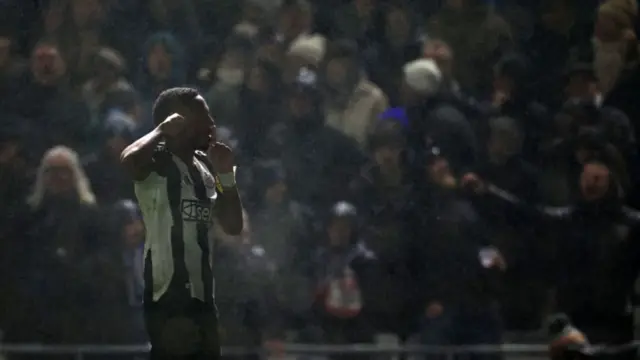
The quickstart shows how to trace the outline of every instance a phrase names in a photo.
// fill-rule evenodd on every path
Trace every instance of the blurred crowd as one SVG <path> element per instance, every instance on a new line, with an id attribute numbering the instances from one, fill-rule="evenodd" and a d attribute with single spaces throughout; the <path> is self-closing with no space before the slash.
<path id="1" fill-rule="evenodd" d="M 368 0 L 7 0 L 0 2 L 0 325 L 5 342 L 125 344 L 145 341 L 141 310 L 144 228 L 130 181 L 118 164 L 121 150 L 152 127 L 151 108 L 155 97 L 167 87 L 190 86 L 201 90 L 217 123 L 218 140 L 234 148 L 239 168 L 238 179 L 246 212 L 244 234 L 233 238 L 214 228 L 217 303 L 224 345 L 253 346 L 272 341 L 340 344 L 373 342 L 378 334 L 392 334 L 404 341 L 422 344 L 500 344 L 506 330 L 540 330 L 547 315 L 560 310 L 594 343 L 625 343 L 633 338 L 634 283 L 640 266 L 640 211 L 637 131 L 640 118 L 640 47 L 637 39 L 638 5 L 637 0 L 428 0 L 420 1 Z"/>

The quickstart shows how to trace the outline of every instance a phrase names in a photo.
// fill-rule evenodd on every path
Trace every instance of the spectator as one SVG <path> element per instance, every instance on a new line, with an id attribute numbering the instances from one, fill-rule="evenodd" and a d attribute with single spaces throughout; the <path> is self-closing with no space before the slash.
<path id="1" fill-rule="evenodd" d="M 442 94 L 442 73 L 433 60 L 422 59 L 408 63 L 403 67 L 404 77 L 402 89 L 403 102 L 407 105 L 407 113 L 409 124 L 407 129 L 409 162 L 415 162 L 410 165 L 419 164 L 421 155 L 435 143 L 442 144 L 443 150 L 448 154 L 450 163 L 455 172 L 474 165 L 476 158 L 476 140 L 475 135 L 465 115 L 460 111 L 457 103 L 450 100 L 449 94 Z M 421 171 L 416 167 L 417 174 L 415 179 L 422 179 Z"/>
<path id="2" fill-rule="evenodd" d="M 598 90 L 597 79 L 593 70 L 591 64 L 577 64 L 571 67 L 567 84 L 565 90 L 566 96 L 570 99 L 580 99 L 593 102 L 598 109 L 599 120 L 598 121 L 598 126 L 608 140 L 617 147 L 626 160 L 628 164 L 635 164 L 637 155 L 636 142 L 636 130 L 634 125 L 624 112 L 610 106 L 604 106 L 604 95 Z"/>
<path id="3" fill-rule="evenodd" d="M 363 237 L 367 245 L 376 256 L 376 264 L 371 270 L 377 286 L 371 289 L 372 294 L 367 304 L 372 327 L 376 332 L 398 334 L 402 339 L 406 337 L 412 315 L 407 309 L 410 302 L 409 274 L 405 263 L 409 237 L 403 226 L 404 222 L 403 218 L 410 207 L 410 185 L 403 169 L 402 157 L 405 141 L 400 125 L 387 118 L 381 120 L 369 143 L 372 161 L 363 167 L 359 176 L 352 184 L 352 193 L 360 212 Z"/>
<path id="4" fill-rule="evenodd" d="M 522 202 L 516 207 L 525 207 L 527 213 L 553 226 L 553 231 L 558 232 L 561 240 L 556 242 L 554 269 L 555 298 L 557 309 L 566 313 L 593 343 L 622 344 L 631 341 L 633 334 L 632 316 L 628 306 L 637 274 L 638 252 L 637 245 L 633 240 L 637 227 L 638 213 L 634 210 L 623 206 L 623 194 L 621 190 L 621 181 L 626 175 L 615 165 L 615 160 L 605 154 L 594 154 L 583 161 L 582 171 L 579 175 L 579 197 L 567 207 L 561 208 L 532 207 Z M 518 198 L 502 196 L 507 203 L 516 204 Z M 513 214 L 513 206 L 509 206 L 509 212 Z"/>
<path id="5" fill-rule="evenodd" d="M 239 98 L 253 54 L 253 45 L 251 41 L 245 38 L 237 36 L 233 36 L 227 40 L 224 53 L 218 63 L 215 75 L 216 79 L 213 86 L 205 95 L 217 124 L 225 126 L 233 126 L 239 109 Z"/>
<path id="6" fill-rule="evenodd" d="M 314 271 L 314 278 L 317 288 L 316 308 L 318 319 L 323 330 L 323 341 L 330 344 L 364 343 L 371 341 L 371 329 L 368 323 L 369 319 L 366 315 L 366 292 L 369 284 L 374 280 L 370 278 L 370 269 L 376 256 L 360 241 L 357 224 L 357 214 L 354 206 L 346 202 L 338 202 L 332 207 L 326 229 L 326 235 L 321 236 L 317 254 L 313 261 Z"/>
<path id="7" fill-rule="evenodd" d="M 252 39 L 258 36 L 261 27 L 273 25 L 278 11 L 282 2 L 281 0 L 248 0 L 243 2 L 242 13 L 242 17 L 238 23 L 233 28 L 233 33 L 245 36 Z"/>
<path id="8" fill-rule="evenodd" d="M 442 9 L 429 19 L 427 26 L 427 33 L 432 37 L 444 40 L 453 48 L 454 53 L 458 55 L 458 60 L 455 65 L 454 71 L 455 77 L 460 83 L 463 90 L 477 95 L 484 93 L 490 84 L 491 79 L 481 74 L 488 74 L 494 62 L 508 49 L 512 46 L 512 36 L 509 26 L 505 20 L 491 10 L 482 0 L 446 0 Z"/>
<path id="9" fill-rule="evenodd" d="M 581 48 L 585 42 L 590 41 L 590 34 L 582 34 L 578 16 L 577 5 L 568 0 L 545 0 L 536 5 L 539 12 L 535 14 L 538 18 L 531 39 L 526 42 L 523 48 L 527 56 L 531 58 L 536 81 L 536 94 L 545 104 L 556 105 L 562 96 L 560 92 L 562 76 L 565 69 L 564 67 L 570 60 L 575 61 L 572 57 L 577 57 L 572 52 L 572 47 Z M 579 7 L 587 7 L 588 5 L 582 3 Z"/>
<path id="10" fill-rule="evenodd" d="M 638 46 L 637 34 L 634 30 L 633 25 L 638 20 L 638 2 L 609 0 L 600 6 L 597 19 L 594 44 L 595 70 L 599 80 L 599 87 L 605 96 L 604 105 L 616 108 L 626 113 L 633 123 L 634 127 L 638 129 L 637 123 L 640 118 L 640 111 L 636 105 L 635 100 L 632 96 L 633 90 L 640 85 L 640 52 Z"/>
<path id="11" fill-rule="evenodd" d="M 421 45 L 418 36 L 418 25 L 409 8 L 395 4 L 389 4 L 382 8 L 384 22 L 382 39 L 371 44 L 363 50 L 363 56 L 365 63 L 365 68 L 372 82 L 379 86 L 389 97 L 390 103 L 395 106 L 399 105 L 398 92 L 402 79 L 402 67 L 405 63 L 415 60 L 420 57 Z"/>
<path id="12" fill-rule="evenodd" d="M 506 219 L 501 216 L 493 216 L 491 209 L 486 208 L 484 203 L 480 202 L 475 204 L 490 227 L 489 231 L 494 244 L 499 247 L 509 266 L 504 275 L 500 294 L 501 308 L 505 323 L 509 329 L 530 330 L 539 328 L 544 317 L 548 284 L 542 275 L 540 266 L 550 253 L 545 241 L 533 241 L 541 236 L 526 219 L 512 218 Z M 528 201 L 537 202 L 540 194 L 538 187 L 539 173 L 536 167 L 522 159 L 521 154 L 523 135 L 516 121 L 507 117 L 489 119 L 489 138 L 477 167 L 478 174 L 492 183 Z"/>
<path id="13" fill-rule="evenodd" d="M 546 108 L 532 99 L 531 76 L 531 65 L 529 60 L 520 54 L 511 53 L 502 57 L 495 66 L 494 72 L 493 93 L 492 104 L 497 114 L 514 118 L 518 124 L 524 136 L 522 148 L 522 154 L 525 159 L 533 163 L 537 157 L 539 144 L 544 135 L 550 129 L 550 120 Z"/>
<path id="14" fill-rule="evenodd" d="M 183 84 L 186 80 L 186 67 L 184 50 L 176 38 L 169 33 L 156 33 L 149 38 L 144 47 L 138 82 L 138 90 L 140 90 L 144 99 L 153 99 L 160 92 L 166 88 Z"/>
<path id="15" fill-rule="evenodd" d="M 378 0 L 350 0 L 344 5 L 340 7 L 333 17 L 333 25 L 331 31 L 332 37 L 338 39 L 347 39 L 361 43 L 366 44 L 368 40 L 372 37 L 375 30 Z"/>
<path id="16" fill-rule="evenodd" d="M 593 47 L 594 53 L 594 67 L 599 83 L 599 89 L 607 95 L 616 85 L 623 71 L 632 69 L 637 68 L 639 51 L 633 23 L 638 14 L 638 5 L 636 1 L 620 0 L 607 0 L 598 9 L 596 26 L 594 33 Z"/>
<path id="17" fill-rule="evenodd" d="M 312 35 L 310 36 L 302 36 L 293 41 L 290 46 L 289 46 L 284 59 L 283 72 L 283 82 L 286 84 L 290 84 L 295 81 L 296 76 L 303 67 L 307 67 L 317 69 L 324 59 L 326 48 L 326 39 L 319 35 Z"/>
<path id="18" fill-rule="evenodd" d="M 267 135 L 272 140 L 265 150 L 265 157 L 271 156 L 281 159 L 287 176 L 288 188 L 292 198 L 315 209 L 321 208 L 335 199 L 346 194 L 348 189 L 343 185 L 349 183 L 356 175 L 360 167 L 364 162 L 364 156 L 353 141 L 336 130 L 325 125 L 321 94 L 316 73 L 304 68 L 300 73 L 295 84 L 290 86 L 285 102 L 286 122 L 274 125 Z"/>
<path id="19" fill-rule="evenodd" d="M 99 311 L 106 317 L 103 322 L 109 331 L 105 342 L 125 344 L 130 343 L 137 344 L 147 340 L 146 331 L 143 318 L 142 305 L 144 286 L 143 262 L 145 261 L 144 241 L 145 231 L 141 213 L 137 205 L 130 200 L 122 200 L 112 205 L 111 210 L 113 218 L 114 240 L 121 241 L 112 245 L 111 257 L 111 282 L 112 292 L 106 295 L 109 299 L 104 308 Z"/>
<path id="20" fill-rule="evenodd" d="M 140 94 L 143 106 L 145 130 L 151 129 L 153 123 L 151 116 L 152 103 L 159 93 L 165 89 L 177 86 L 184 85 L 187 79 L 187 67 L 184 50 L 176 38 L 169 33 L 156 33 L 148 39 L 143 49 L 143 56 L 140 60 L 140 65 L 136 87 Z"/>
<path id="21" fill-rule="evenodd" d="M 106 280 L 101 275 L 106 267 L 101 255 L 108 234 L 103 226 L 88 179 L 79 163 L 78 155 L 71 149 L 64 147 L 54 147 L 46 153 L 39 167 L 33 191 L 27 201 L 28 211 L 13 224 L 9 239 L 22 239 L 13 241 L 14 252 L 20 259 L 19 265 L 14 271 L 14 276 L 22 279 L 20 299 L 24 304 L 16 310 L 21 320 L 11 331 L 16 341 L 36 341 L 42 343 L 74 344 L 98 342 L 104 335 L 97 317 L 87 316 L 100 302 Z"/>
<path id="22" fill-rule="evenodd" d="M 216 299 L 217 305 L 220 310 L 221 341 L 223 345 L 234 346 L 243 346 L 249 348 L 260 346 L 270 335 L 273 324 L 279 320 L 273 316 L 273 287 L 274 267 L 269 255 L 262 246 L 253 243 L 247 214 L 245 213 L 245 228 L 239 237 L 230 237 L 222 232 L 218 226 L 214 230 L 214 238 L 217 244 L 218 251 L 214 255 L 217 294 Z"/>
<path id="23" fill-rule="evenodd" d="M 151 102 L 164 88 L 192 83 L 206 94 L 217 122 L 216 140 L 233 148 L 238 166 L 237 181 L 252 222 L 241 238 L 215 234 L 218 296 L 225 344 L 272 349 L 281 342 L 371 341 L 375 332 L 396 335 L 402 342 L 418 331 L 424 344 L 498 343 L 502 329 L 534 331 L 547 311 L 565 310 L 593 342 L 620 343 L 630 339 L 631 319 L 627 308 L 637 270 L 635 211 L 624 206 L 640 204 L 637 144 L 639 50 L 636 0 L 441 0 L 437 1 L 321 0 L 60 0 L 36 1 L 0 0 L 0 214 L 0 328 L 8 342 L 119 344 L 144 342 L 139 309 L 142 222 L 135 206 L 122 198 L 132 198 L 131 182 L 121 172 L 117 160 L 121 148 L 151 127 Z M 590 358 L 602 352 L 556 352 L 554 342 L 552 357 Z M 318 287 L 324 295 L 355 295 L 353 304 L 318 297 Z M 43 201 L 24 202 L 33 179 Z M 325 210 L 344 199 L 348 203 L 325 219 Z M 129 80 L 125 64 L 136 64 Z M 79 157 L 92 186 L 83 179 Z M 33 174 L 42 159 L 41 175 Z"/>
<path id="24" fill-rule="evenodd" d="M 120 163 L 120 155 L 127 146 L 133 142 L 133 136 L 135 128 L 135 124 L 127 117 L 126 113 L 119 113 L 115 110 L 110 112 L 105 121 L 104 128 L 100 136 L 102 146 L 96 152 L 84 157 L 83 162 L 99 203 L 108 206 L 114 204 L 117 200 L 134 198 L 134 193 L 132 183 Z"/>
<path id="25" fill-rule="evenodd" d="M 125 79 L 124 74 L 126 67 L 124 60 L 117 51 L 109 48 L 103 48 L 98 50 L 94 58 L 93 67 L 94 72 L 86 83 L 82 86 L 82 94 L 84 99 L 92 113 L 95 122 L 99 121 L 98 117 L 101 112 L 105 99 L 111 92 L 122 91 L 133 91 L 133 86 Z"/>
<path id="26" fill-rule="evenodd" d="M 105 41 L 103 29 L 107 14 L 104 3 L 98 0 L 72 0 L 70 1 L 54 1 L 49 4 L 44 18 L 45 38 L 58 44 L 69 67 L 70 84 L 74 87 L 82 85 L 91 75 L 91 68 L 93 57 Z"/>
<path id="27" fill-rule="evenodd" d="M 5 104 L 3 103 L 10 103 L 15 95 L 19 80 L 24 74 L 26 70 L 25 64 L 15 51 L 15 43 L 14 38 L 10 32 L 0 32 L 0 96 L 4 100 L 0 104 L 0 108 L 4 108 Z"/>
<path id="28" fill-rule="evenodd" d="M 280 96 L 283 88 L 281 82 L 281 71 L 277 66 L 269 61 L 259 59 L 248 71 L 246 82 L 240 92 L 238 111 L 233 126 L 239 140 L 244 163 L 251 164 L 259 159 L 262 155 L 260 151 L 267 140 L 263 134 L 280 120 L 281 106 Z"/>
<path id="29" fill-rule="evenodd" d="M 379 116 L 388 107 L 388 101 L 384 93 L 375 85 L 366 79 L 359 65 L 358 52 L 356 44 L 346 41 L 338 41 L 331 45 L 325 57 L 324 75 L 325 87 L 325 107 L 327 124 L 353 139 L 364 149 L 367 145 L 367 138 L 371 134 Z"/>
<path id="30" fill-rule="evenodd" d="M 308 260 L 309 240 L 304 238 L 309 236 L 313 215 L 311 210 L 303 205 L 290 199 L 287 190 L 285 174 L 279 163 L 260 163 L 255 170 L 256 177 L 261 180 L 258 203 L 255 212 L 252 229 L 256 239 L 271 257 L 278 270 L 283 272 L 282 275 L 291 268 L 298 259 Z"/>
<path id="31" fill-rule="evenodd" d="M 565 205 L 575 199 L 578 192 L 575 179 L 582 170 L 583 160 L 594 154 L 605 154 L 612 159 L 616 159 L 617 169 L 626 169 L 625 159 L 609 141 L 607 127 L 603 122 L 597 109 L 590 100 L 584 101 L 568 101 L 556 118 L 558 130 L 557 138 L 547 150 L 541 154 L 542 174 L 540 185 L 544 199 L 551 205 Z M 627 178 L 622 184 L 625 192 L 629 189 Z"/>
<path id="32" fill-rule="evenodd" d="M 67 66 L 57 47 L 51 43 L 41 42 L 33 50 L 30 61 L 30 73 L 25 74 L 24 78 L 13 102 L 5 105 L 8 109 L 9 114 L 27 119 L 33 132 L 34 140 L 34 152 L 38 157 L 47 148 L 56 144 L 63 144 L 77 148 L 86 145 L 86 135 L 90 120 L 90 114 L 84 103 L 75 97 L 68 86 L 68 79 Z"/>
<path id="33" fill-rule="evenodd" d="M 442 81 L 443 91 L 450 92 L 457 95 L 460 91 L 460 87 L 453 72 L 454 66 L 454 56 L 453 51 L 448 44 L 443 41 L 430 39 L 425 42 L 423 48 L 423 58 L 435 61 L 442 74 Z"/>
<path id="34" fill-rule="evenodd" d="M 27 131 L 20 126 L 22 119 L 11 120 L 4 118 L 3 127 L 0 131 L 0 184 L 2 201 L 0 205 L 0 286 L 3 290 L 0 299 L 0 329 L 5 332 L 10 331 L 11 327 L 17 325 L 13 321 L 20 321 L 19 317 L 12 316 L 20 311 L 19 288 L 20 278 L 15 276 L 14 271 L 19 268 L 20 260 L 16 255 L 15 246 L 21 239 L 13 238 L 10 229 L 24 211 L 25 206 L 24 201 L 26 197 L 31 177 L 28 159 L 25 157 Z"/>
<path id="35" fill-rule="evenodd" d="M 281 6 L 278 19 L 276 26 L 277 30 L 277 36 L 286 49 L 297 40 L 306 37 L 312 36 L 314 28 L 313 17 L 313 5 L 307 0 L 286 0 Z"/>
<path id="36" fill-rule="evenodd" d="M 487 344 L 499 344 L 502 340 L 502 325 L 495 285 L 497 273 L 506 270 L 506 264 L 499 250 L 495 248 L 483 221 L 470 202 L 457 193 L 458 182 L 444 155 L 438 147 L 433 147 L 427 155 L 422 169 L 426 182 L 419 193 L 409 225 L 413 230 L 412 247 L 410 266 L 415 277 L 415 284 L 421 304 L 416 315 L 421 322 L 419 338 L 422 344 L 435 345 Z M 474 355 L 473 358 L 493 357 L 493 355 Z M 423 209 L 428 209 L 426 215 Z"/>
<path id="37" fill-rule="evenodd" d="M 512 118 L 503 117 L 489 119 L 490 135 L 485 149 L 483 158 L 481 163 L 478 167 L 482 177 L 501 187 L 521 197 L 529 199 L 537 199 L 538 192 L 536 188 L 536 184 L 537 172 L 534 166 L 521 159 L 521 154 L 524 136 L 516 120 Z"/>

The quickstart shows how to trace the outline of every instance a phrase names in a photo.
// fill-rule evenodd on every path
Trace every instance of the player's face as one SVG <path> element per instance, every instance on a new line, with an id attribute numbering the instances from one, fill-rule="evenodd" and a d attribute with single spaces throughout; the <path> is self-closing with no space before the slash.
<path id="1" fill-rule="evenodd" d="M 215 134 L 215 123 L 209 112 L 209 108 L 204 99 L 199 95 L 195 100 L 193 105 L 190 110 L 190 113 L 188 118 L 190 122 L 190 128 L 193 129 L 190 141 L 199 149 L 205 150 L 209 147 L 211 143 L 216 141 Z"/>

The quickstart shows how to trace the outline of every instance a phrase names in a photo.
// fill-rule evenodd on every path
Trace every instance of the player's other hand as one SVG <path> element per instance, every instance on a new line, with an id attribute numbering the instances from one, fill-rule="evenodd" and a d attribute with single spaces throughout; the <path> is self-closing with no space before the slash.
<path id="1" fill-rule="evenodd" d="M 208 157 L 215 171 L 219 173 L 229 173 L 233 172 L 235 161 L 234 155 L 232 151 L 228 146 L 224 144 L 219 142 L 215 142 L 209 147 L 208 152 Z"/>
<path id="2" fill-rule="evenodd" d="M 186 123 L 186 119 L 180 114 L 175 113 L 171 115 L 163 122 L 158 127 L 162 134 L 168 137 L 175 137 L 185 132 L 186 128 L 187 128 Z"/>

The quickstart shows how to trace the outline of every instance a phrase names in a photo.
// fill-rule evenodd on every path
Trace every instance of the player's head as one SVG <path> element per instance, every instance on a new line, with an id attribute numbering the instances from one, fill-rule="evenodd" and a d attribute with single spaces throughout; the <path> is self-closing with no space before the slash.
<path id="1" fill-rule="evenodd" d="M 182 115 L 187 121 L 188 125 L 185 137 L 180 141 L 187 145 L 192 146 L 197 149 L 206 149 L 212 140 L 215 140 L 215 130 L 213 118 L 210 115 L 208 106 L 205 100 L 195 89 L 184 87 L 178 87 L 166 90 L 161 93 L 156 100 L 153 107 L 153 119 L 156 126 L 162 123 L 166 118 L 175 113 Z"/>

